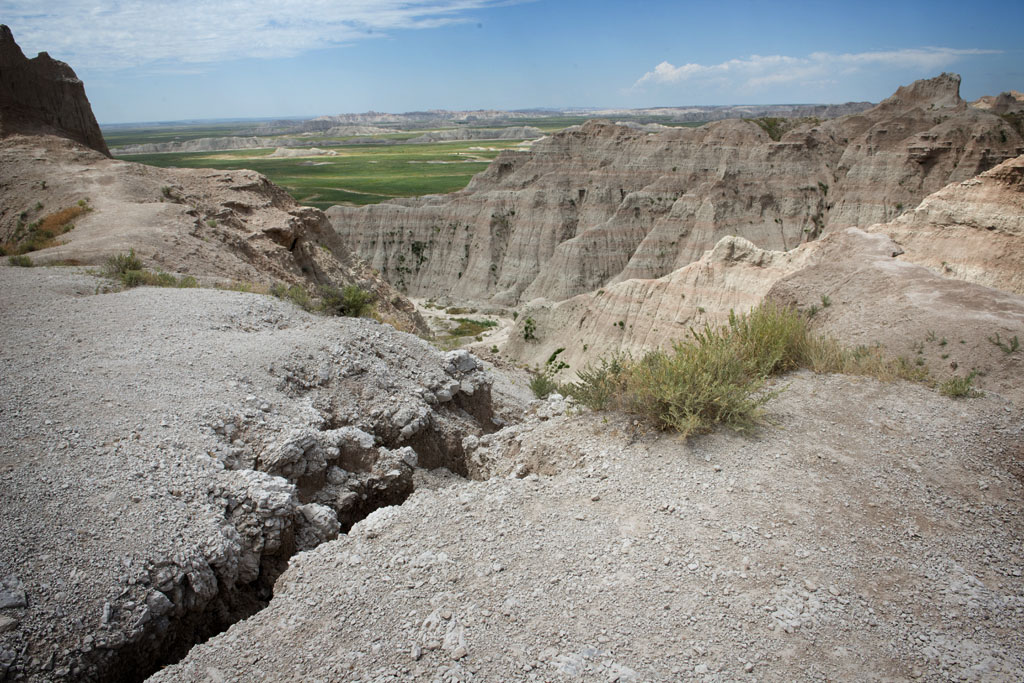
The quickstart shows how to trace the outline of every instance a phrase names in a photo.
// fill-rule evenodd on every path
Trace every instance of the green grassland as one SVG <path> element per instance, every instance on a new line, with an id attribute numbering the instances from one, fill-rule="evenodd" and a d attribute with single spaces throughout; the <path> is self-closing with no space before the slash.
<path id="1" fill-rule="evenodd" d="M 464 188 L 474 174 L 483 171 L 500 150 L 515 147 L 519 141 L 459 141 L 433 144 L 355 145 L 332 147 L 339 155 L 298 158 L 269 158 L 270 149 L 201 153 L 173 153 L 124 156 L 126 160 L 162 167 L 212 168 L 228 170 L 244 168 L 256 170 L 287 190 L 300 203 L 321 208 L 339 204 L 362 205 L 376 203 L 392 198 L 451 192 Z"/>

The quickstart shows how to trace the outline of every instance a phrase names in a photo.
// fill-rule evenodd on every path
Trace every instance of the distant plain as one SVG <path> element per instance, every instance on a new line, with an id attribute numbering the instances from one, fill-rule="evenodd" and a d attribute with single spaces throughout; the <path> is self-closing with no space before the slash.
<path id="1" fill-rule="evenodd" d="M 447 193 L 461 190 L 503 150 L 521 148 L 522 140 L 467 140 L 447 142 L 402 144 L 407 140 L 439 128 L 407 130 L 362 137 L 355 143 L 352 137 L 304 136 L 311 144 L 328 150 L 336 154 L 300 157 L 271 157 L 275 147 L 226 151 L 119 155 L 115 152 L 117 158 L 159 167 L 204 168 L 227 170 L 246 168 L 260 172 L 285 189 L 301 204 L 324 209 L 337 204 L 358 205 L 375 204 L 392 198 Z M 104 136 L 110 148 L 151 143 L 182 142 L 201 138 L 258 135 L 251 123 L 227 122 L 193 124 L 145 124 L 104 128 Z M 533 126 L 548 134 L 588 121 L 588 115 L 515 119 L 515 126 Z M 697 126 L 701 123 L 673 123 L 672 125 Z M 660 117 L 646 117 L 648 122 Z M 284 135 L 292 140 L 296 135 Z"/>

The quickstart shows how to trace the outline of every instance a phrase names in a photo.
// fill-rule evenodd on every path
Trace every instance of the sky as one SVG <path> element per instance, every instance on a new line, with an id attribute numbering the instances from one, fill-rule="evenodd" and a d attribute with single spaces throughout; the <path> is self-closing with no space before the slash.
<path id="1" fill-rule="evenodd" d="M 7 24 L 28 57 L 42 51 L 70 64 L 84 83 L 100 123 L 310 116 L 368 111 L 399 112 L 433 109 L 505 109 L 585 107 L 629 108 L 718 104 L 826 103 L 883 100 L 899 86 L 949 70 L 963 75 L 961 94 L 966 100 L 1011 89 L 1024 91 L 1024 0 L 911 0 L 819 2 L 749 0 L 617 2 L 600 0 L 199 0 L 0 0 L 0 23 Z"/>

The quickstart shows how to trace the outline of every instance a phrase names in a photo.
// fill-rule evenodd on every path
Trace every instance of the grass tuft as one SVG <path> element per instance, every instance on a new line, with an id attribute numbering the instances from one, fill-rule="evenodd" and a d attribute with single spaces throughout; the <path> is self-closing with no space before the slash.
<path id="1" fill-rule="evenodd" d="M 11 266 L 22 267 L 33 267 L 33 263 L 30 257 L 26 255 L 12 255 L 8 257 L 8 261 Z"/>
<path id="2" fill-rule="evenodd" d="M 268 292 L 273 296 L 287 300 L 309 312 L 327 315 L 353 317 L 363 317 L 371 314 L 373 310 L 373 294 L 353 284 L 340 288 L 325 285 L 320 287 L 317 296 L 312 295 L 303 285 L 294 284 L 289 286 L 283 283 L 275 283 Z"/>
<path id="3" fill-rule="evenodd" d="M 708 431 L 721 424 L 741 432 L 750 430 L 761 421 L 763 405 L 776 394 L 765 389 L 767 377 L 804 367 L 819 373 L 843 373 L 869 376 L 888 381 L 899 379 L 931 383 L 928 370 L 904 359 L 886 359 L 880 347 L 845 348 L 836 341 L 812 334 L 808 316 L 793 308 L 766 301 L 745 314 L 730 314 L 728 324 L 691 331 L 691 338 L 675 343 L 671 350 L 652 351 L 638 360 L 616 355 L 578 372 L 578 381 L 558 388 L 592 410 L 620 409 L 643 416 L 660 428 L 675 430 L 684 437 Z"/>
<path id="4" fill-rule="evenodd" d="M 977 373 L 973 371 L 964 377 L 957 376 L 951 377 L 939 385 L 939 390 L 942 395 L 954 398 L 971 398 L 983 396 L 982 392 L 975 389 L 972 384 L 973 380 Z"/>

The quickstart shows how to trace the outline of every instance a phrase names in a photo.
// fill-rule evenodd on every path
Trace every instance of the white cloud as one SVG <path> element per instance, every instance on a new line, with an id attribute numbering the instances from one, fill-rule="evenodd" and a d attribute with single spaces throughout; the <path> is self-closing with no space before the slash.
<path id="1" fill-rule="evenodd" d="M 893 68 L 908 68 L 931 71 L 947 67 L 967 56 L 1001 53 L 996 50 L 927 47 L 922 48 L 837 54 L 818 52 L 805 57 L 777 55 L 766 56 L 756 55 L 740 59 L 734 59 L 714 65 L 688 64 L 676 66 L 666 61 L 659 64 L 636 81 L 635 87 L 657 84 L 671 84 L 687 82 L 711 83 L 736 88 L 756 89 L 765 86 L 786 83 L 808 83 L 829 81 L 837 75 L 846 75 L 873 66 L 883 66 Z"/>
<path id="2" fill-rule="evenodd" d="M 239 58 L 280 58 L 382 36 L 392 31 L 408 29 L 428 29 L 471 20 L 469 12 L 521 0 L 213 0 L 179 0 L 175 2 L 142 0 L 4 0 L 2 20 L 13 28 L 15 38 L 30 56 L 42 49 L 78 68 L 126 68 L 149 64 L 204 64 Z"/>

